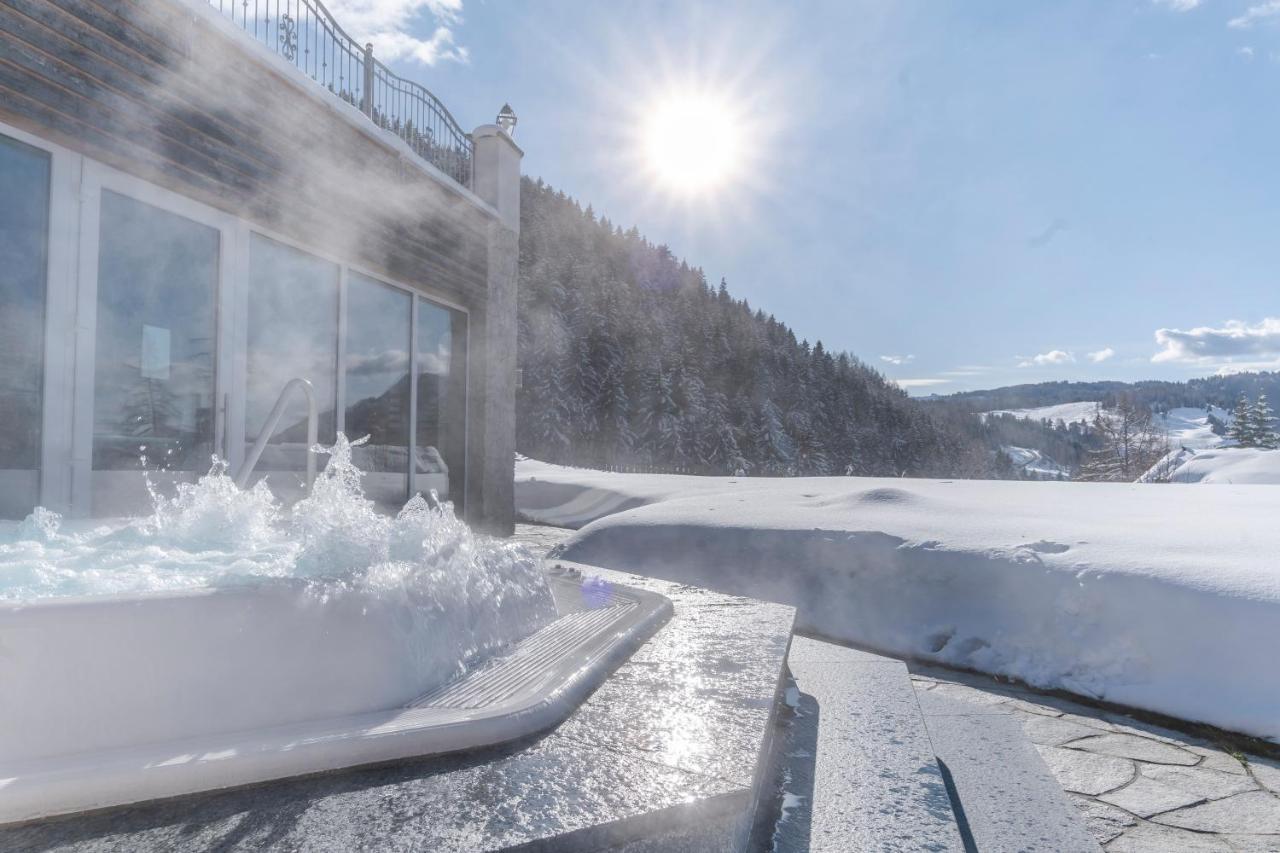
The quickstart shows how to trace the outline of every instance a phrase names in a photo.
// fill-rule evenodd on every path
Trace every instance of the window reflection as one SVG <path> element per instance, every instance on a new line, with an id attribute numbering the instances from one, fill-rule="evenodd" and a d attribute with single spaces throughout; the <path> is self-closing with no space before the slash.
<path id="1" fill-rule="evenodd" d="M 38 502 L 38 472 L 42 433 L 42 400 L 47 244 L 48 237 L 50 158 L 47 153 L 5 137 L 0 137 L 0 517 L 24 517 Z"/>
<path id="2" fill-rule="evenodd" d="M 218 273 L 219 233 L 214 229 L 121 195 L 103 191 L 101 203 L 94 412 L 93 467 L 98 470 L 140 469 L 145 454 L 147 468 L 176 471 L 201 471 L 208 468 L 213 450 L 214 422 L 215 291 Z"/>
<path id="3" fill-rule="evenodd" d="M 319 440 L 331 445 L 335 432 L 338 320 L 338 266 L 256 234 L 251 238 L 248 310 L 246 444 L 252 446 L 286 383 L 298 377 L 312 381 L 319 414 Z M 289 396 L 283 415 L 255 469 L 267 471 L 304 471 L 307 448 L 307 405 L 300 393 Z M 323 467 L 325 456 L 317 462 Z"/>
<path id="4" fill-rule="evenodd" d="M 352 461 L 365 472 L 364 485 L 366 493 L 372 499 L 387 502 L 403 502 L 408 495 L 409 377 L 410 327 L 412 298 L 409 294 L 353 272 L 348 278 L 347 299 L 345 370 L 345 434 L 353 440 L 369 435 L 368 444 L 354 449 Z"/>
<path id="5" fill-rule="evenodd" d="M 417 410 L 415 444 L 415 490 L 424 493 L 435 490 L 441 499 L 453 500 L 458 511 L 462 508 L 463 482 L 465 411 L 466 315 L 420 299 L 418 303 L 417 332 Z"/>

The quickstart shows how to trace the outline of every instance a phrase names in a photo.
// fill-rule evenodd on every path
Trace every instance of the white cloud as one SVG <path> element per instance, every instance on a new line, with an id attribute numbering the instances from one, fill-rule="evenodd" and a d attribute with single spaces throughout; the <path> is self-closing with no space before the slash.
<path id="1" fill-rule="evenodd" d="M 913 361 L 916 356 L 909 354 L 907 355 L 883 355 L 879 356 L 880 360 L 895 365 L 902 365 L 907 364 Z"/>
<path id="2" fill-rule="evenodd" d="M 1089 360 L 1094 363 L 1100 363 L 1108 360 L 1115 355 L 1115 350 L 1109 346 L 1102 349 L 1088 353 Z"/>
<path id="3" fill-rule="evenodd" d="M 1239 29 L 1248 29 L 1253 27 L 1255 23 L 1280 15 L 1280 0 L 1265 0 L 1267 1 L 1251 6 L 1241 15 L 1228 21 L 1227 27 Z"/>
<path id="4" fill-rule="evenodd" d="M 400 375 L 409 365 L 409 355 L 405 350 L 395 349 L 390 349 L 379 353 L 371 354 L 348 354 L 346 358 L 346 370 L 349 375 L 368 376 L 373 376 L 391 373 Z"/>
<path id="5" fill-rule="evenodd" d="M 930 387 L 949 383 L 952 380 L 937 378 L 917 378 L 913 379 L 896 379 L 891 381 L 904 388 Z"/>
<path id="6" fill-rule="evenodd" d="M 376 57 L 384 61 L 408 60 L 429 66 L 445 61 L 468 62 L 468 50 L 456 43 L 453 26 L 461 21 L 462 0 L 333 0 L 327 5 L 340 24 L 360 43 L 372 42 Z M 430 31 L 431 36 L 423 38 L 414 33 Z"/>
<path id="7" fill-rule="evenodd" d="M 372 36 L 370 40 L 376 45 L 377 56 L 385 61 L 393 61 L 399 59 L 407 59 L 429 66 L 444 61 L 454 61 L 465 64 L 470 58 L 467 49 L 455 43 L 453 33 L 448 27 L 441 26 L 437 28 L 429 39 L 423 40 L 402 32 L 389 31 Z"/>
<path id="8" fill-rule="evenodd" d="M 1247 59 L 1252 60 L 1255 54 L 1254 48 L 1250 46 L 1243 46 L 1237 49 L 1236 53 L 1241 56 Z"/>
<path id="9" fill-rule="evenodd" d="M 1024 367 L 1058 365 L 1070 363 L 1074 363 L 1076 359 L 1073 353 L 1060 350 L 1052 350 L 1045 353 L 1038 354 L 1030 357 L 1018 356 L 1019 362 L 1017 367 Z"/>
<path id="10" fill-rule="evenodd" d="M 1153 5 L 1160 6 L 1178 12 L 1186 12 L 1196 8 L 1201 4 L 1202 0 L 1152 0 Z"/>
<path id="11" fill-rule="evenodd" d="M 1260 365 L 1280 359 L 1280 318 L 1271 317 L 1253 325 L 1238 321 L 1228 321 L 1220 327 L 1198 327 L 1188 330 L 1162 328 L 1155 331 L 1156 342 L 1163 348 L 1153 356 L 1152 362 L 1167 362 L 1197 365 L 1219 365 L 1236 369 L 1260 369 Z"/>

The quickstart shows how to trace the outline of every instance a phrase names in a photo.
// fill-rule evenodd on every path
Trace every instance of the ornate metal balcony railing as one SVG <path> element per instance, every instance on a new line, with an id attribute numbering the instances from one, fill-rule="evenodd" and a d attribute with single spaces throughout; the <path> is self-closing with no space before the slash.
<path id="1" fill-rule="evenodd" d="M 423 86 L 398 76 L 374 57 L 372 44 L 362 47 L 346 33 L 319 0 L 207 0 L 247 34 L 270 49 L 336 95 L 364 112 L 374 123 L 404 140 L 418 155 L 466 187 L 471 185 L 474 143 L 439 100 Z"/>

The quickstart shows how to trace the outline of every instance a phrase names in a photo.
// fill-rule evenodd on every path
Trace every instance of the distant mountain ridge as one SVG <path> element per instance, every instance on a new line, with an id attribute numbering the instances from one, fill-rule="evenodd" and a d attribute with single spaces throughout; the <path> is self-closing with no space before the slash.
<path id="1" fill-rule="evenodd" d="M 1261 393 L 1273 399 L 1280 399 L 1280 371 L 1239 373 L 1196 378 L 1185 381 L 1143 380 L 1132 382 L 1110 381 L 1060 381 L 1025 384 L 919 398 L 925 406 L 945 406 L 975 413 L 999 410 L 1023 409 L 1080 402 L 1099 401 L 1105 405 L 1120 395 L 1130 396 L 1161 411 L 1177 408 L 1201 408 L 1211 405 L 1230 410 L 1242 395 L 1254 401 Z"/>
<path id="2" fill-rule="evenodd" d="M 1114 409 L 1117 399 L 1128 398 L 1153 410 L 1157 427 L 1165 432 L 1174 449 L 1189 454 L 1221 444 L 1231 409 L 1242 396 L 1252 401 L 1262 394 L 1275 399 L 1280 392 L 1280 371 L 1204 377 L 1180 382 L 1161 380 L 1072 382 L 1062 381 L 1027 384 L 921 398 L 921 406 L 948 414 L 950 420 L 977 415 L 990 447 L 999 447 L 1027 477 L 1052 477 L 1055 462 L 1070 477 L 1099 447 L 1100 438 L 1093 427 L 1095 408 Z"/>

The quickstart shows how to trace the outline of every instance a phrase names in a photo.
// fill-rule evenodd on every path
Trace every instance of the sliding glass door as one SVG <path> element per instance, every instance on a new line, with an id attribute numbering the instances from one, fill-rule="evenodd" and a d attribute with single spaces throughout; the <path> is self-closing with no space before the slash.
<path id="1" fill-rule="evenodd" d="M 107 189 L 101 195 L 94 375 L 92 464 L 95 472 L 139 471 L 144 468 L 156 472 L 202 472 L 208 469 L 214 449 L 215 373 L 220 236 L 219 230 Z M 95 476 L 95 511 L 111 500 L 110 488 L 99 492 L 97 482 L 109 487 L 114 478 Z"/>
<path id="2" fill-rule="evenodd" d="M 461 512 L 464 492 L 466 354 L 467 348 L 466 315 L 419 297 L 416 318 L 416 357 L 415 478 L 413 490 L 425 494 L 434 490 L 440 499 L 453 501 L 457 510 Z"/>
<path id="3" fill-rule="evenodd" d="M 339 266 L 254 233 L 250 238 L 249 257 L 245 439 L 246 451 L 257 439 L 284 386 L 295 377 L 312 382 L 319 415 L 319 441 L 331 445 L 335 434 L 339 316 Z M 302 472 L 306 465 L 307 407 L 302 394 L 293 392 L 287 400 L 283 415 L 255 469 L 264 472 Z M 301 477 L 272 476 L 271 487 L 293 488 L 301 484 Z M 326 457 L 320 457 L 318 467 L 323 468 Z"/>
<path id="4" fill-rule="evenodd" d="M 45 312 L 47 280 L 51 155 L 5 136 L 0 136 L 0 518 L 22 518 L 39 502 L 39 460 L 41 455 Z"/>
<path id="5" fill-rule="evenodd" d="M 363 483 L 367 496 L 382 503 L 403 503 L 408 497 L 410 415 L 410 371 L 412 294 L 354 272 L 348 275 L 346 302 L 345 379 L 345 433 L 352 441 L 369 436 L 367 445 L 356 448 L 353 454 L 354 463 L 365 472 Z"/>

